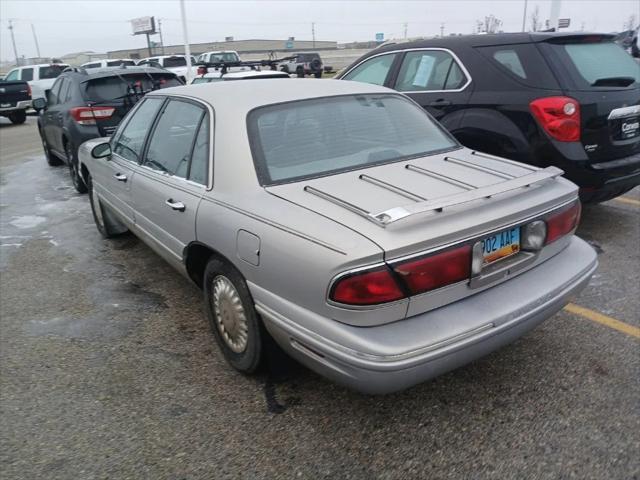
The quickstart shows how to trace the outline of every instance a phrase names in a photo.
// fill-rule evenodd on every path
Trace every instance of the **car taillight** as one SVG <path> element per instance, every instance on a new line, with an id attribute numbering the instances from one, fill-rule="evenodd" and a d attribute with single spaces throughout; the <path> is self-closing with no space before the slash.
<path id="1" fill-rule="evenodd" d="M 384 266 L 369 270 L 345 276 L 336 281 L 331 289 L 329 298 L 336 302 L 349 305 L 373 305 L 401 299 L 405 296 L 395 280 L 392 272 L 388 267 Z"/>
<path id="2" fill-rule="evenodd" d="M 200 65 L 197 69 L 197 75 L 203 75 L 207 73 L 208 71 L 207 67 L 201 66 Z"/>
<path id="3" fill-rule="evenodd" d="M 103 120 L 111 117 L 115 111 L 115 107 L 76 107 L 69 110 L 72 117 L 78 124 L 85 125 L 95 125 L 97 120 Z"/>
<path id="4" fill-rule="evenodd" d="M 27 82 L 27 92 L 29 97 L 31 98 L 32 96 L 32 91 L 31 87 Z"/>
<path id="5" fill-rule="evenodd" d="M 581 127 L 580 120 L 580 105 L 577 101 L 569 97 L 548 97 L 536 99 L 530 103 L 530 108 L 533 114 L 539 123 L 548 134 L 553 138 L 559 141 L 566 142 L 574 142 L 580 140 Z"/>
<path id="6" fill-rule="evenodd" d="M 581 213 L 581 203 L 578 201 L 559 212 L 553 214 L 548 218 L 546 219 L 547 227 L 547 233 L 545 243 L 547 245 L 572 232 L 577 228 Z"/>
<path id="7" fill-rule="evenodd" d="M 471 244 L 456 248 L 422 258 L 394 264 L 393 268 L 405 284 L 411 294 L 417 294 L 462 281 L 469 278 L 471 274 L 471 259 L 472 249 Z"/>

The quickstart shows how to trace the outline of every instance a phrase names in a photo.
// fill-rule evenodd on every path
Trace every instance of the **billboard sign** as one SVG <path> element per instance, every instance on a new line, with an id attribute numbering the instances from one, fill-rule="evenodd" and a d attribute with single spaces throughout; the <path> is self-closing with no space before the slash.
<path id="1" fill-rule="evenodd" d="M 558 19 L 558 28 L 568 28 L 570 25 L 570 18 L 560 18 L 562 19 Z"/>
<path id="2" fill-rule="evenodd" d="M 384 33 L 376 33 L 375 38 L 376 42 L 381 43 L 384 41 Z"/>
<path id="3" fill-rule="evenodd" d="M 136 18 L 129 21 L 131 22 L 133 35 L 144 34 L 155 34 L 155 21 L 153 16 L 147 16 L 145 17 Z"/>

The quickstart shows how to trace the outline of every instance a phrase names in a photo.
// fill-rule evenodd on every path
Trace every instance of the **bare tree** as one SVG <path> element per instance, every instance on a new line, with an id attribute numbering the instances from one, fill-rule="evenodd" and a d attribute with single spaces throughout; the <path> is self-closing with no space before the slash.
<path id="1" fill-rule="evenodd" d="M 540 30 L 542 26 L 542 21 L 541 23 L 540 16 L 539 7 L 537 4 L 530 16 L 531 25 L 531 29 L 530 31 L 536 32 Z"/>
<path id="2" fill-rule="evenodd" d="M 477 27 L 478 33 L 496 33 L 503 22 L 492 14 L 485 17 L 484 20 L 477 20 Z"/>
<path id="3" fill-rule="evenodd" d="M 637 28 L 637 19 L 635 14 L 631 14 L 628 18 L 624 25 L 623 31 L 624 30 L 625 31 L 629 30 L 633 30 Z"/>

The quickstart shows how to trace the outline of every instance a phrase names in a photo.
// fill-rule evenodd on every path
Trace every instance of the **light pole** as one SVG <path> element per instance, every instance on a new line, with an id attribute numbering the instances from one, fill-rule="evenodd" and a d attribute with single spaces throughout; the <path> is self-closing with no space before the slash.
<path id="1" fill-rule="evenodd" d="M 9 26 L 8 27 L 10 31 L 13 47 L 15 57 L 16 61 L 16 66 L 19 66 L 19 59 L 14 36 L 12 21 L 10 18 L 8 21 Z"/>
<path id="2" fill-rule="evenodd" d="M 35 44 L 38 58 L 42 58 L 41 57 L 38 40 L 36 34 L 34 25 L 31 22 L 31 28 Z"/>
<path id="3" fill-rule="evenodd" d="M 524 8 L 522 26 L 522 32 L 525 32 L 526 24 L 527 6 L 528 0 L 524 0 Z"/>
<path id="4" fill-rule="evenodd" d="M 191 83 L 192 76 L 192 72 L 191 55 L 189 42 L 188 37 L 185 4 L 185 0 L 180 0 L 181 14 L 182 23 L 184 40 L 185 47 L 185 51 L 187 66 L 187 75 L 186 73 L 187 84 Z"/>

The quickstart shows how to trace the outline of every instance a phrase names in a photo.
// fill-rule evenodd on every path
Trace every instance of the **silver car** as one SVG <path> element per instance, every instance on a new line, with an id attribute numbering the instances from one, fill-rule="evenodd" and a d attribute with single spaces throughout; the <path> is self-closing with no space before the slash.
<path id="1" fill-rule="evenodd" d="M 288 354 L 322 375 L 365 393 L 386 393 L 406 388 L 469 362 L 513 341 L 563 307 L 590 279 L 598 263 L 592 247 L 573 235 L 581 213 L 576 188 L 555 166 L 542 169 L 465 149 L 409 98 L 385 88 L 360 82 L 294 80 L 289 81 L 231 82 L 171 88 L 149 93 L 129 114 L 112 137 L 87 141 L 79 150 L 96 224 L 105 238 L 130 230 L 201 288 L 213 333 L 228 362 L 241 372 L 252 373 L 260 363 L 268 335 Z"/>

